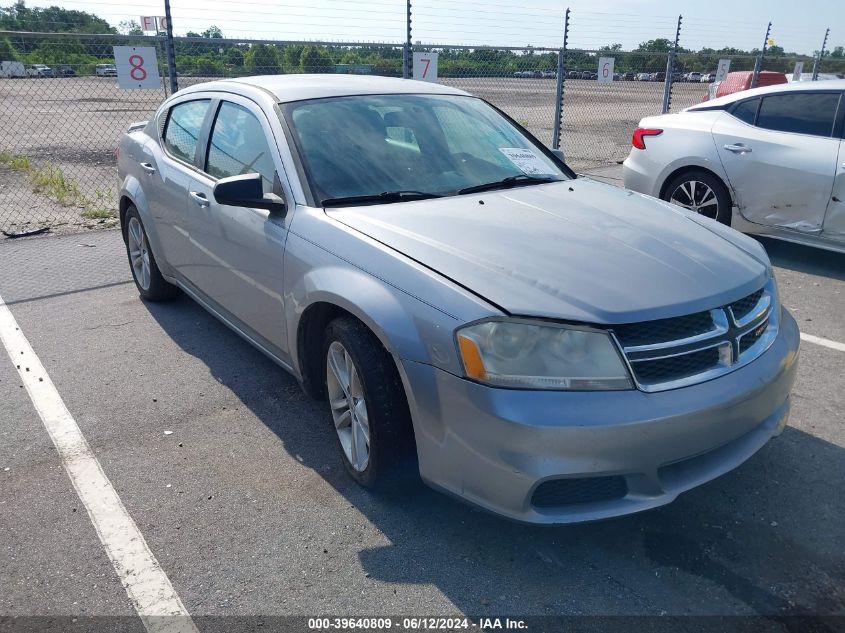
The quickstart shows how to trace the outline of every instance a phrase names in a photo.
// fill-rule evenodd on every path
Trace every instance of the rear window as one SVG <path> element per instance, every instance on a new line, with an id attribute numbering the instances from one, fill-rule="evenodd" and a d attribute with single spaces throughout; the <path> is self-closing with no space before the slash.
<path id="1" fill-rule="evenodd" d="M 765 129 L 827 137 L 831 136 L 840 96 L 836 93 L 792 94 L 775 95 L 763 98 L 757 119 L 757 126 Z"/>
<path id="2" fill-rule="evenodd" d="M 754 125 L 758 107 L 760 102 L 760 98 L 743 101 L 735 105 L 731 112 L 732 115 L 742 121 L 750 125 Z"/>
<path id="3" fill-rule="evenodd" d="M 197 100 L 178 104 L 171 109 L 167 122 L 164 137 L 164 144 L 166 149 L 173 157 L 194 165 L 195 154 L 199 136 L 205 116 L 210 104 L 210 100 Z"/>

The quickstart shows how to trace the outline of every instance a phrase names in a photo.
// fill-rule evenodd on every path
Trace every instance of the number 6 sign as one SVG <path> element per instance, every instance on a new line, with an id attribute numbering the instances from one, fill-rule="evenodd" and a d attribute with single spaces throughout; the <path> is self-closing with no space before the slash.
<path id="1" fill-rule="evenodd" d="M 115 61 L 118 77 L 118 85 L 124 89 L 161 89 L 161 83 L 159 75 L 155 47 L 114 46 Z"/>
<path id="2" fill-rule="evenodd" d="M 609 57 L 602 57 L 599 59 L 598 82 L 601 83 L 609 83 L 613 81 L 615 58 Z"/>
<path id="3" fill-rule="evenodd" d="M 418 53 L 416 51 L 413 55 L 413 79 L 437 83 L 438 79 L 437 71 L 438 63 L 438 53 Z"/>

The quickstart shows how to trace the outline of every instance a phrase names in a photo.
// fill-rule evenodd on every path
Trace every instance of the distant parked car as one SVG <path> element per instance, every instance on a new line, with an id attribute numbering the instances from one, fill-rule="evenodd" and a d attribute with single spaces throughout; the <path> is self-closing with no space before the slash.
<path id="1" fill-rule="evenodd" d="M 26 72 L 28 77 L 35 77 L 39 78 L 50 77 L 55 77 L 55 73 L 52 68 L 43 64 L 33 64 L 28 66 L 27 67 Z"/>
<path id="2" fill-rule="evenodd" d="M 842 74 L 824 73 L 818 73 L 817 78 L 818 81 L 834 80 L 839 79 L 845 78 Z M 813 81 L 812 72 L 803 72 L 798 81 L 805 82 L 809 81 Z M 791 84 L 794 80 L 792 79 L 792 75 L 791 72 L 788 76 L 788 80 Z"/>
<path id="3" fill-rule="evenodd" d="M 117 70 L 115 64 L 98 64 L 95 69 L 96 76 L 109 77 L 117 77 Z"/>
<path id="4" fill-rule="evenodd" d="M 810 83 L 778 84 L 728 95 L 675 114 L 643 118 L 633 136 L 631 153 L 624 163 L 623 174 L 626 188 L 667 200 L 747 233 L 759 234 L 845 253 L 845 182 L 841 169 L 841 111 L 845 93 L 845 80 Z"/>
<path id="5" fill-rule="evenodd" d="M 570 79 L 580 79 L 581 73 L 580 71 L 572 70 L 574 71 L 569 71 L 567 74 L 567 78 Z"/>
<path id="6" fill-rule="evenodd" d="M 747 90 L 751 88 L 753 73 L 752 71 L 738 71 L 729 73 L 724 80 L 719 83 L 715 91 L 716 98 Z M 787 79 L 785 74 L 781 72 L 769 71 L 763 71 L 758 74 L 757 88 L 787 83 Z"/>
<path id="7" fill-rule="evenodd" d="M 628 72 L 624 73 L 623 78 L 626 81 L 631 81 L 635 80 L 636 76 L 635 73 L 631 72 Z"/>
<path id="8" fill-rule="evenodd" d="M 544 78 L 551 78 L 553 79 L 557 77 L 557 72 L 552 70 L 548 70 L 550 71 L 542 71 L 541 76 Z"/>
<path id="9" fill-rule="evenodd" d="M 638 73 L 636 76 L 636 80 L 639 81 L 650 81 L 651 77 L 651 73 Z"/>
<path id="10" fill-rule="evenodd" d="M 66 64 L 60 64 L 56 69 L 56 76 L 63 77 L 72 77 L 76 76 L 76 72 L 70 65 Z"/>
<path id="11" fill-rule="evenodd" d="M 685 79 L 688 83 L 689 82 L 697 83 L 701 81 L 702 73 L 695 71 L 686 74 Z"/>
<path id="12" fill-rule="evenodd" d="M 715 73 L 707 73 L 702 75 L 700 79 L 700 83 L 713 83 L 715 80 Z"/>
<path id="13" fill-rule="evenodd" d="M 656 72 L 651 75 L 651 81 L 657 82 L 661 82 L 665 81 L 666 76 L 666 72 Z"/>

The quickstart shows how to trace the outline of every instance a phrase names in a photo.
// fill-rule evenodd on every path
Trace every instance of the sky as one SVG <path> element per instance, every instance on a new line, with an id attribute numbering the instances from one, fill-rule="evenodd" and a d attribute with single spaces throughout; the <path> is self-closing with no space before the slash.
<path id="1" fill-rule="evenodd" d="M 800 5 L 784 0 L 530 0 L 519 2 L 502 0 L 413 0 L 413 40 L 428 44 L 559 47 L 563 38 L 564 13 L 567 6 L 571 9 L 569 47 L 591 49 L 618 42 L 627 50 L 646 40 L 661 38 L 674 39 L 678 13 L 683 15 L 680 46 L 693 49 L 729 46 L 747 50 L 762 47 L 768 21 L 773 22 L 771 38 L 787 51 L 810 54 L 820 48 L 826 27 L 832 29 L 827 48 L 845 44 L 845 13 L 840 0 L 803 0 Z M 375 42 L 402 42 L 405 36 L 405 0 L 171 0 L 174 34 L 183 35 L 189 31 L 199 32 L 214 24 L 228 37 L 267 39 Z M 139 20 L 141 15 L 163 15 L 163 0 L 27 0 L 27 6 L 59 6 L 93 12 L 116 26 L 122 20 Z"/>

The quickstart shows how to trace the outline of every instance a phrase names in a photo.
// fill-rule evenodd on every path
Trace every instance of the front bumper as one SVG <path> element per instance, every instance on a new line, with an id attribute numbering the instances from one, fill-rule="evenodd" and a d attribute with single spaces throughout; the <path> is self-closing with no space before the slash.
<path id="1" fill-rule="evenodd" d="M 653 393 L 635 391 L 595 392 L 561 392 L 508 390 L 483 386 L 424 364 L 403 360 L 402 371 L 414 423 L 421 476 L 428 484 L 498 514 L 530 523 L 565 523 L 594 520 L 641 511 L 671 502 L 679 494 L 736 468 L 782 430 L 789 414 L 789 396 L 797 368 L 799 333 L 794 319 L 783 309 L 779 334 L 770 349 L 750 364 L 720 378 L 676 390 Z M 541 507 L 532 503 L 533 491 L 544 482 L 561 478 L 621 476 L 628 490 L 617 498 Z"/>

